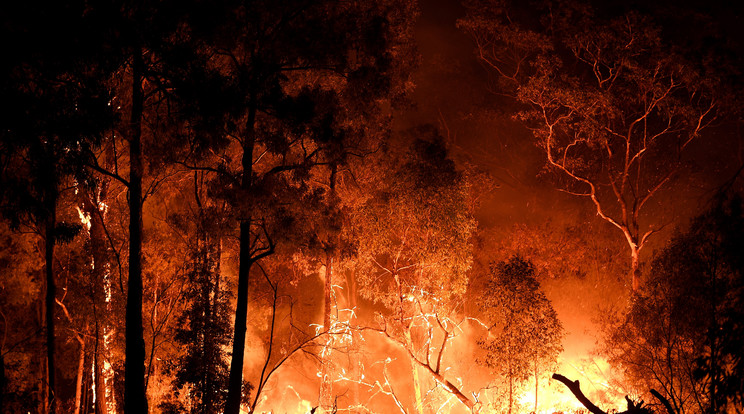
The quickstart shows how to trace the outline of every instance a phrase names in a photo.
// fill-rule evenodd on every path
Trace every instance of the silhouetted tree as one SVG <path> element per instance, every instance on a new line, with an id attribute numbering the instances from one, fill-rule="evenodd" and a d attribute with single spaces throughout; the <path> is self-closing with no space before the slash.
<path id="1" fill-rule="evenodd" d="M 507 389 L 508 407 L 509 414 L 515 407 L 515 398 L 530 376 L 534 376 L 536 384 L 535 411 L 537 407 L 537 385 L 541 376 L 555 367 L 558 356 L 562 350 L 561 340 L 564 334 L 563 328 L 551 303 L 540 289 L 533 264 L 515 256 L 506 261 L 491 265 L 490 279 L 481 299 L 481 307 L 490 330 L 478 343 L 486 352 L 485 357 L 479 361 L 491 369 L 505 381 Z"/>
<path id="2" fill-rule="evenodd" d="M 186 302 L 184 309 L 178 320 L 173 340 L 186 351 L 175 360 L 166 363 L 165 370 L 174 374 L 173 387 L 177 394 L 184 390 L 188 396 L 187 412 L 195 414 L 215 414 L 223 409 L 227 393 L 228 357 L 226 350 L 230 344 L 230 321 L 228 297 L 225 280 L 221 272 L 222 250 L 225 211 L 205 197 L 203 172 L 194 172 L 194 186 L 195 216 L 176 216 L 176 226 L 191 229 L 189 267 L 187 274 L 188 282 L 183 298 Z M 195 222 L 193 226 L 187 225 L 191 221 Z"/>
<path id="3" fill-rule="evenodd" d="M 613 362 L 621 366 L 628 380 L 640 389 L 657 388 L 669 401 L 675 412 L 711 413 L 740 411 L 742 407 L 742 359 L 744 355 L 741 305 L 744 291 L 741 254 L 743 243 L 744 222 L 741 198 L 735 197 L 720 201 L 710 210 L 694 220 L 687 231 L 678 235 L 655 257 L 650 270 L 648 286 L 643 292 L 634 296 L 627 314 L 612 317 L 614 324 L 609 318 L 604 347 Z"/>
<path id="4" fill-rule="evenodd" d="M 288 227 L 271 227 L 276 221 L 273 216 L 284 191 L 294 190 L 300 195 L 283 200 L 299 199 L 305 189 L 309 171 L 316 164 L 330 162 L 322 154 L 348 134 L 368 128 L 361 118 L 348 118 L 352 102 L 358 114 L 362 107 L 372 113 L 383 113 L 383 103 L 399 97 L 404 88 L 410 53 L 408 43 L 414 7 L 406 1 L 370 2 L 357 1 L 341 3 L 298 0 L 286 2 L 219 2 L 204 8 L 204 16 L 195 15 L 190 24 L 195 33 L 202 33 L 206 39 L 195 56 L 202 68 L 210 68 L 214 101 L 200 101 L 219 107 L 212 130 L 217 137 L 227 138 L 225 156 L 215 165 L 198 164 L 191 167 L 215 171 L 221 196 L 231 204 L 238 222 L 240 251 L 232 357 L 226 413 L 237 414 L 240 408 L 247 319 L 249 278 L 254 263 L 274 253 L 278 240 L 289 235 Z M 218 26 L 209 26 L 209 20 L 221 21 Z"/>
<path id="5" fill-rule="evenodd" d="M 83 1 L 67 4 L 56 4 L 38 9 L 28 4 L 3 5 L 2 12 L 3 63 L 0 67 L 1 124 L 0 141 L 0 179 L 3 189 L 2 196 L 3 211 L 15 226 L 21 223 L 32 226 L 44 240 L 44 255 L 46 282 L 45 315 L 46 326 L 48 395 L 45 404 L 51 412 L 55 412 L 56 385 L 55 348 L 55 306 L 56 290 L 54 264 L 54 248 L 58 242 L 68 240 L 74 235 L 75 227 L 58 221 L 58 201 L 64 188 L 70 186 L 73 176 L 82 181 L 84 173 L 81 162 L 89 148 L 97 145 L 104 130 L 113 118 L 106 104 L 109 97 L 97 82 L 100 78 L 98 67 L 92 63 L 100 50 L 90 41 L 91 27 L 83 12 Z"/>

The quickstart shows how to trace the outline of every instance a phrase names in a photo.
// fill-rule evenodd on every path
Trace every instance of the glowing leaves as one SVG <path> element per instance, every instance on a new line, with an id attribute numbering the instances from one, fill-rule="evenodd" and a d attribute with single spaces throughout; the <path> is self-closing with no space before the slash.
<path id="1" fill-rule="evenodd" d="M 449 368 L 441 362 L 451 339 L 461 333 L 458 321 L 468 280 L 466 273 L 472 264 L 472 236 L 476 226 L 471 211 L 470 189 L 466 177 L 447 156 L 442 140 L 432 126 L 425 126 L 410 131 L 413 143 L 407 150 L 391 151 L 374 173 L 372 194 L 356 213 L 354 230 L 359 236 L 359 266 L 357 272 L 361 295 L 386 307 L 376 317 L 377 326 L 361 328 L 378 332 L 405 351 L 411 362 L 414 406 L 417 412 L 422 413 L 425 406 L 434 404 L 438 393 L 430 394 L 423 387 L 430 382 L 471 409 L 475 403 L 446 377 Z M 419 373 L 426 373 L 423 379 Z"/>
<path id="2" fill-rule="evenodd" d="M 381 171 L 385 186 L 377 189 L 362 209 L 357 221 L 360 238 L 360 251 L 367 262 L 362 264 L 366 269 L 362 274 L 362 294 L 371 299 L 391 305 L 409 295 L 427 294 L 445 301 L 463 295 L 467 281 L 465 273 L 472 265 L 471 238 L 475 225 L 467 198 L 468 186 L 463 176 L 446 156 L 446 151 L 436 136 L 434 141 L 418 140 L 404 156 L 399 156 L 396 167 Z M 416 132 L 433 134 L 432 130 Z M 392 283 L 395 289 L 389 289 Z"/>

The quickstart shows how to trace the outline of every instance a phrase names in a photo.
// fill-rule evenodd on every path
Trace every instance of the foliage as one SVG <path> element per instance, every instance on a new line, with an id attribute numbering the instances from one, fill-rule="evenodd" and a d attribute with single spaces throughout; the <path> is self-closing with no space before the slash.
<path id="1" fill-rule="evenodd" d="M 561 343 L 564 332 L 550 301 L 540 290 L 539 284 L 535 277 L 535 269 L 532 264 L 517 256 L 514 256 L 507 261 L 492 264 L 489 283 L 482 294 L 481 307 L 489 328 L 488 333 L 477 342 L 486 352 L 485 356 L 478 361 L 490 368 L 506 385 L 503 395 L 508 399 L 508 409 L 510 413 L 514 405 L 514 398 L 530 376 L 534 376 L 537 382 L 542 375 L 555 368 L 558 356 L 562 349 Z"/>
<path id="2" fill-rule="evenodd" d="M 362 264 L 368 268 L 361 275 L 362 295 L 396 309 L 407 296 L 430 295 L 445 306 L 454 302 L 464 294 L 467 282 L 465 275 L 472 263 L 471 240 L 475 225 L 468 203 L 469 183 L 448 157 L 441 139 L 431 126 L 410 131 L 416 138 L 410 148 L 401 154 L 392 154 L 394 161 L 386 160 L 377 178 L 382 185 L 373 190 L 373 195 L 359 213 L 357 234 L 363 256 Z M 387 164 L 392 162 L 395 167 L 391 168 Z"/>
<path id="3" fill-rule="evenodd" d="M 449 342 L 459 333 L 463 299 L 468 284 L 467 273 L 472 263 L 472 241 L 475 225 L 467 177 L 449 157 L 442 139 L 431 125 L 425 125 L 408 131 L 406 138 L 411 139 L 409 148 L 393 148 L 378 160 L 367 199 L 354 214 L 354 234 L 359 243 L 357 271 L 360 296 L 384 305 L 384 309 L 378 313 L 378 325 L 373 328 L 404 349 L 412 363 L 415 405 L 419 411 L 423 410 L 423 392 L 417 371 L 421 368 L 447 391 L 469 406 L 474 404 L 460 389 L 445 378 L 446 367 L 441 362 Z"/>
<path id="4" fill-rule="evenodd" d="M 215 246 L 201 245 L 192 254 L 191 262 L 192 267 L 188 275 L 189 284 L 184 299 L 189 303 L 179 318 L 179 322 L 175 331 L 174 340 L 185 349 L 184 354 L 166 365 L 166 372 L 174 372 L 173 388 L 177 390 L 187 388 L 189 413 L 211 414 L 221 412 L 227 392 L 228 363 L 226 350 L 230 343 L 229 309 L 224 287 L 218 286 L 219 271 L 216 267 Z"/>
<path id="5" fill-rule="evenodd" d="M 660 390 L 678 412 L 719 412 L 742 408 L 742 360 L 744 356 L 742 320 L 742 305 L 744 289 L 741 254 L 744 225 L 741 198 L 734 198 L 717 202 L 712 209 L 695 219 L 687 231 L 679 234 L 654 258 L 646 291 L 635 296 L 627 313 L 608 320 L 604 347 L 613 362 L 622 368 L 628 380 L 640 390 L 655 388 Z"/>

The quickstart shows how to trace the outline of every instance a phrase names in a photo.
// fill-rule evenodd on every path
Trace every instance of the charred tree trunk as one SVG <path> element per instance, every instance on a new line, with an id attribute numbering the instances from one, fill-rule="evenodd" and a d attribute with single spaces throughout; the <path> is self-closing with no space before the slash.
<path id="1" fill-rule="evenodd" d="M 332 387 L 330 363 L 332 345 L 332 335 L 328 334 L 325 339 L 325 345 L 322 352 L 321 363 L 321 384 L 319 394 L 319 403 L 320 407 L 323 412 L 330 412 L 333 408 Z M 324 302 L 325 300 L 324 313 L 323 328 L 326 333 L 330 332 L 332 321 L 332 289 L 333 267 L 333 255 L 328 248 L 326 255 L 326 263 L 324 289 Z"/>
<path id="2" fill-rule="evenodd" d="M 4 361 L 4 350 L 0 348 L 0 413 L 4 413 L 4 397 L 6 386 L 5 364 Z M 7 325 L 3 328 L 7 329 Z"/>
<path id="3" fill-rule="evenodd" d="M 95 323 L 94 332 L 93 367 L 94 376 L 93 381 L 95 396 L 94 410 L 96 414 L 103 414 L 108 412 L 107 406 L 106 385 L 103 366 L 106 353 L 105 334 L 108 325 L 104 316 L 107 312 L 106 305 L 106 288 L 109 261 L 108 248 L 104 226 L 104 212 L 101 207 L 103 202 L 106 198 L 108 182 L 104 179 L 93 192 L 88 192 L 83 198 L 83 209 L 90 217 L 90 242 L 92 255 L 93 295 L 93 315 Z"/>
<path id="4" fill-rule="evenodd" d="M 589 412 L 593 414 L 608 414 L 599 408 L 590 401 L 583 393 L 580 388 L 579 381 L 572 381 L 565 377 L 559 374 L 553 374 L 552 378 L 557 380 L 564 384 L 572 393 L 580 403 L 586 407 Z"/>
<path id="5" fill-rule="evenodd" d="M 79 356 L 75 390 L 75 396 L 74 409 L 73 414 L 80 414 L 82 405 L 83 397 L 83 388 L 85 372 L 86 353 L 85 344 L 85 340 L 81 335 L 77 335 L 77 339 L 80 345 L 79 352 Z"/>
<path id="6" fill-rule="evenodd" d="M 129 133 L 130 158 L 129 197 L 129 259 L 128 286 L 126 308 L 126 335 L 125 386 L 124 409 L 126 414 L 144 414 L 148 412 L 148 406 L 145 388 L 145 348 L 143 332 L 142 309 L 143 286 L 142 277 L 142 185 L 143 167 L 141 137 L 142 129 L 143 93 L 142 88 L 144 63 L 141 49 L 135 49 L 132 58 L 132 97 Z"/>
<path id="7" fill-rule="evenodd" d="M 631 246 L 631 272 L 632 286 L 633 292 L 638 292 L 640 288 L 640 279 L 641 275 L 640 264 L 640 249 L 634 246 Z"/>
<path id="8" fill-rule="evenodd" d="M 56 293 L 56 286 L 53 267 L 55 240 L 56 214 L 56 188 L 49 188 L 46 201 L 47 215 L 45 222 L 45 264 L 46 286 L 45 307 L 47 358 L 47 385 L 46 404 L 48 408 L 48 413 L 53 414 L 56 412 L 55 359 L 55 319 L 54 312 Z M 56 179 L 50 178 L 51 185 L 56 185 Z"/>
<path id="9" fill-rule="evenodd" d="M 552 378 L 564 384 L 572 393 L 576 398 L 592 414 L 608 414 L 592 403 L 583 393 L 580 388 L 580 384 L 578 380 L 572 381 L 560 374 L 554 373 Z M 643 406 L 644 402 L 642 401 L 636 403 L 627 396 L 626 395 L 627 410 L 619 413 L 620 414 L 649 414 L 653 412 Z M 652 388 L 651 393 L 666 407 L 670 414 L 675 414 L 672 412 L 668 401 Z"/>
<path id="10" fill-rule="evenodd" d="M 251 247 L 252 238 L 251 233 L 252 203 L 248 200 L 249 205 L 243 207 L 243 212 L 240 222 L 238 288 L 235 315 L 233 339 L 233 345 L 228 386 L 228 392 L 224 414 L 239 414 L 242 391 L 242 385 L 243 379 L 242 374 L 244 358 L 248 300 L 248 291 L 250 272 L 253 262 Z M 241 182 L 241 189 L 249 196 L 252 188 L 253 160 L 253 154 L 255 142 L 255 125 L 257 108 L 254 94 L 251 100 L 246 127 L 247 131 L 243 145 L 242 164 L 243 174 Z"/>
<path id="11" fill-rule="evenodd" d="M 214 249 L 216 257 L 213 256 L 214 243 L 206 229 L 206 217 L 201 199 L 201 194 L 199 184 L 199 173 L 194 171 L 194 195 L 198 210 L 198 216 L 196 230 L 196 249 L 197 255 L 196 259 L 197 277 L 202 279 L 198 281 L 202 284 L 200 296 L 197 300 L 201 302 L 204 310 L 204 319 L 203 334 L 199 335 L 200 347 L 204 359 L 211 366 L 206 371 L 203 380 L 196 386 L 201 388 L 200 413 L 212 413 L 214 404 L 212 391 L 213 377 L 214 373 L 211 364 L 213 364 L 214 344 L 215 339 L 213 333 L 210 329 L 213 319 L 213 315 L 217 310 L 218 293 L 216 289 L 218 282 L 212 280 L 212 262 L 219 263 L 219 247 Z M 217 273 L 220 270 L 217 264 Z M 215 274 L 217 280 L 220 276 Z M 214 291 L 214 301 L 212 297 Z"/>
<path id="12" fill-rule="evenodd" d="M 321 384 L 319 396 L 319 404 L 322 410 L 329 412 L 333 410 L 334 403 L 333 398 L 333 383 L 331 379 L 331 356 L 333 344 L 333 335 L 327 335 L 321 363 Z M 335 251 L 337 240 L 329 240 L 326 247 L 326 262 L 324 290 L 324 315 L 323 326 L 326 333 L 330 332 L 332 324 L 333 281 L 333 270 Z M 329 183 L 331 204 L 335 202 L 335 196 L 337 167 L 335 163 L 331 167 L 330 181 Z"/>

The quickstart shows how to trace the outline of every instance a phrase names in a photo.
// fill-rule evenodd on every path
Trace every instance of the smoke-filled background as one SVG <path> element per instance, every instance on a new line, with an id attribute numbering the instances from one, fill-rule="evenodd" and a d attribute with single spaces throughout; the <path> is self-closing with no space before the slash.
<path id="1" fill-rule="evenodd" d="M 84 2 L 2 6 L 3 44 L 8 60 L 2 64 L 0 282 L 0 413 L 243 413 L 252 412 L 551 413 L 596 412 L 579 401 L 581 392 L 603 412 L 621 411 L 642 400 L 648 413 L 741 412 L 744 399 L 741 311 L 744 301 L 741 260 L 743 139 L 741 121 L 742 6 L 710 2 L 619 2 L 456 0 L 298 2 L 205 2 L 99 5 Z M 553 372 L 581 385 L 553 378 Z"/>

